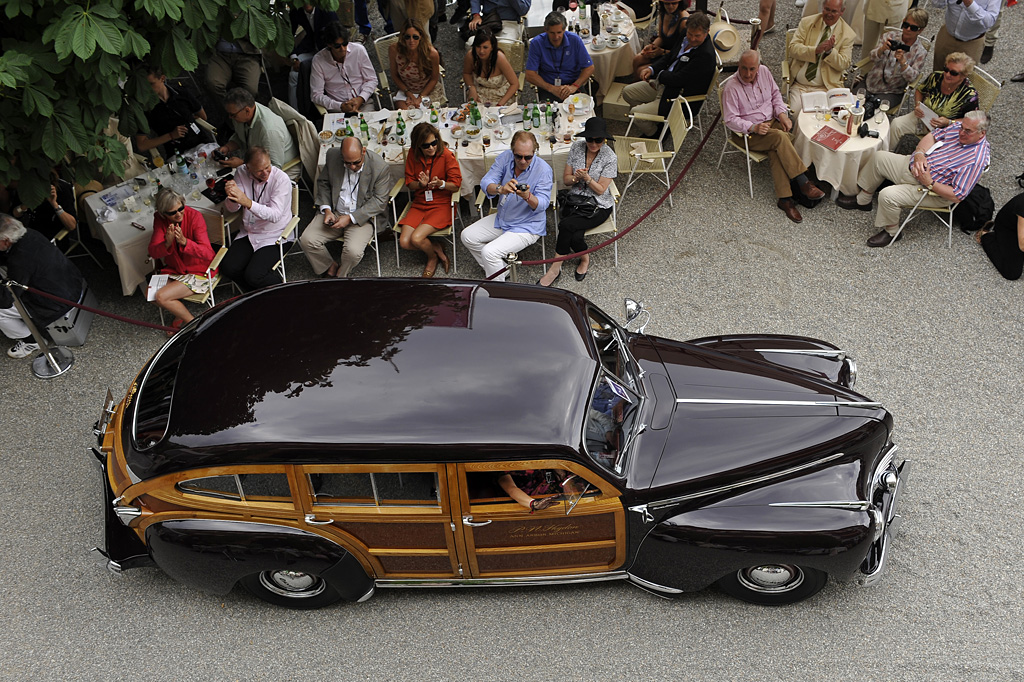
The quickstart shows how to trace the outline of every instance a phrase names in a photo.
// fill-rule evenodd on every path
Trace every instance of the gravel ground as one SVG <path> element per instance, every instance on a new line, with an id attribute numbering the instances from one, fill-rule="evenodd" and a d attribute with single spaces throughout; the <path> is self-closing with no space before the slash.
<path id="1" fill-rule="evenodd" d="M 6 407 L 0 444 L 4 483 L 0 491 L 0 545 L 7 560 L 1 573 L 0 679 L 318 679 L 593 678 L 636 679 L 1022 680 L 1022 497 L 1016 482 L 1022 479 L 1020 387 L 1024 337 L 1020 314 L 1021 283 L 1002 280 L 970 237 L 955 229 L 951 249 L 938 222 L 926 215 L 890 249 L 868 249 L 863 241 L 874 232 L 869 215 L 843 211 L 826 201 L 792 225 L 775 206 L 767 168 L 754 169 L 755 199 L 748 199 L 741 161 L 734 157 L 715 169 L 723 135 L 718 129 L 676 192 L 674 210 L 664 205 L 620 243 L 618 269 L 607 251 L 596 255 L 586 282 L 560 281 L 617 315 L 625 294 L 645 301 L 655 314 L 647 332 L 677 338 L 743 332 L 804 334 L 830 340 L 854 353 L 861 370 L 858 389 L 892 410 L 901 454 L 911 460 L 911 486 L 901 509 L 905 519 L 886 580 L 873 590 L 831 583 L 817 598 L 775 610 L 739 603 L 711 590 L 668 602 L 621 584 L 505 590 L 380 591 L 370 602 L 302 613 L 272 608 L 238 590 L 221 599 L 198 593 L 151 569 L 110 576 L 87 550 L 99 540 L 97 479 L 85 450 L 107 386 L 120 397 L 135 373 L 164 340 L 160 332 L 97 318 L 87 345 L 76 349 L 72 372 L 50 383 L 31 378 L 27 361 L 1 360 L 0 386 Z M 1021 170 L 1021 84 L 1008 83 L 993 111 L 991 168 L 984 179 L 999 207 L 1019 191 L 1014 178 Z M 104 270 L 78 260 L 106 310 L 153 322 L 157 312 L 136 297 L 122 298 L 111 260 Z M 1003 80 L 1024 69 L 1021 10 L 1009 9 L 989 72 Z M 661 195 L 654 182 L 643 182 L 628 194 L 620 215 L 629 224 Z M 423 265 L 414 254 L 395 269 L 393 243 L 382 245 L 384 275 L 418 275 Z M 765 64 L 778 65 L 784 40 L 780 31 L 764 39 Z M 442 23 L 440 44 L 451 65 L 458 53 L 451 27 Z M 787 2 L 779 7 L 780 25 L 796 25 L 800 11 Z M 756 3 L 746 0 L 727 6 L 735 17 L 753 16 Z M 460 251 L 460 276 L 480 276 L 467 252 Z M 293 279 L 309 275 L 302 256 L 288 260 Z M 676 173 L 699 142 L 688 137 Z M 371 276 L 374 266 L 369 255 L 355 274 Z M 519 279 L 532 282 L 541 272 L 532 267 Z M 456 74 L 449 73 L 448 93 L 458 92 Z"/>

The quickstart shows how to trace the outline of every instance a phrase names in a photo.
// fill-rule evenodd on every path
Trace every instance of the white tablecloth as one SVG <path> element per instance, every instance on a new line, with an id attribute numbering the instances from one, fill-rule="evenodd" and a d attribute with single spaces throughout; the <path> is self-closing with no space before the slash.
<path id="1" fill-rule="evenodd" d="M 472 141 L 468 148 L 452 135 L 452 128 L 456 125 L 467 127 L 451 119 L 457 108 L 439 110 L 441 120 L 437 125 L 443 139 L 456 154 L 463 177 L 461 193 L 472 201 L 476 187 L 499 153 L 509 149 L 512 135 L 523 127 L 521 122 L 507 126 L 510 131 L 506 139 L 498 139 L 493 130 L 485 127 L 484 131 L 490 133 L 491 145 L 484 150 L 480 140 Z M 367 148 L 382 155 L 388 162 L 395 180 L 404 177 L 405 161 L 412 129 L 424 118 L 409 121 L 408 110 L 401 113 L 407 124 L 405 148 L 394 144 L 380 145 L 377 140 L 377 134 L 382 126 L 391 126 L 393 134 L 398 112 L 383 110 L 364 114 L 371 131 L 371 140 Z M 569 144 L 564 144 L 564 135 L 579 132 L 592 113 L 576 113 L 571 124 L 563 112 L 556 124 L 557 141 L 552 145 L 549 133 L 535 133 L 540 143 L 539 156 L 551 165 L 554 172 L 556 186 L 561 186 L 562 172 L 568 156 Z M 343 114 L 328 114 L 324 119 L 324 130 L 333 132 L 345 125 Z M 333 136 L 331 145 L 322 145 L 319 166 L 324 167 L 326 151 L 329 147 L 340 145 L 341 139 Z M 485 119 L 489 116 L 498 117 L 500 109 L 496 107 L 481 107 L 481 113 Z"/>
<path id="2" fill-rule="evenodd" d="M 85 217 L 92 235 L 102 241 L 117 264 L 123 295 L 132 295 L 138 286 L 145 283 L 153 270 L 153 263 L 148 254 L 148 247 L 152 238 L 154 209 L 152 205 L 146 206 L 142 200 L 148 197 L 151 201 L 156 188 L 155 178 L 167 185 L 172 175 L 168 165 L 158 170 L 148 172 L 139 177 L 146 179 L 147 184 L 141 188 L 137 195 L 132 192 L 133 180 L 128 180 L 91 195 L 85 199 L 87 208 Z M 137 211 L 116 211 L 114 220 L 100 223 L 99 214 L 108 207 L 102 198 L 106 196 L 117 196 L 119 193 L 135 196 Z M 183 194 L 188 206 L 211 208 L 215 206 L 198 191 L 206 188 L 202 177 L 189 192 Z M 132 226 L 133 221 L 144 226 L 142 230 Z"/>
<path id="3" fill-rule="evenodd" d="M 845 124 L 834 119 L 829 122 L 817 120 L 813 112 L 801 112 L 796 118 L 794 137 L 794 146 L 804 163 L 808 165 L 813 164 L 818 178 L 826 182 L 843 194 L 851 195 L 857 192 L 857 175 L 876 150 L 888 150 L 889 124 L 888 118 L 883 115 L 881 123 L 875 123 L 874 118 L 866 120 L 870 129 L 879 132 L 879 138 L 866 137 L 862 139 L 855 134 L 834 152 L 814 142 L 810 139 L 822 126 L 827 125 L 845 133 Z"/>

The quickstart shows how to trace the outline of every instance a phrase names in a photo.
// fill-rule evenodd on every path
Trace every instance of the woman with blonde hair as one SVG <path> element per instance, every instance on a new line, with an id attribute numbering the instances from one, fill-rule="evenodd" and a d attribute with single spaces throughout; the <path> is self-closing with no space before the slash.
<path id="1" fill-rule="evenodd" d="M 155 293 L 155 303 L 176 317 L 171 326 L 176 329 L 194 318 L 181 300 L 196 293 L 206 293 L 211 283 L 206 277 L 206 271 L 214 257 L 214 252 L 208 236 L 206 222 L 198 211 L 185 205 L 184 197 L 173 189 L 164 187 L 156 195 L 154 205 L 153 235 L 148 250 L 151 257 L 162 261 L 164 266 L 159 273 L 169 275 L 169 282 Z M 167 332 L 170 337 L 175 332 Z"/>
<path id="2" fill-rule="evenodd" d="M 442 141 L 438 130 L 431 123 L 421 122 L 415 126 L 411 134 L 411 145 L 405 168 L 406 185 L 413 198 L 409 211 L 400 221 L 401 233 L 398 241 L 403 249 L 422 251 L 428 258 L 422 277 L 432 278 L 440 261 L 447 275 L 450 265 L 442 244 L 433 242 L 430 238 L 434 233 L 452 226 L 451 195 L 460 189 L 462 181 L 461 170 L 453 152 Z"/>
<path id="3" fill-rule="evenodd" d="M 440 57 L 438 52 L 431 44 L 429 36 L 418 21 L 409 18 L 404 24 L 400 32 L 399 40 L 389 48 L 389 57 L 390 71 L 398 91 L 394 94 L 394 100 L 399 109 L 406 109 L 419 107 L 424 96 L 429 97 L 434 103 L 439 103 L 443 90 L 440 73 Z"/>
<path id="4" fill-rule="evenodd" d="M 915 93 L 914 111 L 892 120 L 890 134 L 890 149 L 893 149 L 903 136 L 927 131 L 923 121 L 925 113 L 920 104 L 926 107 L 936 114 L 928 121 L 932 127 L 947 127 L 952 121 L 961 119 L 969 112 L 979 108 L 979 96 L 969 79 L 975 65 L 974 59 L 962 52 L 953 52 L 946 57 L 945 68 L 941 71 L 935 71 L 918 84 Z"/>

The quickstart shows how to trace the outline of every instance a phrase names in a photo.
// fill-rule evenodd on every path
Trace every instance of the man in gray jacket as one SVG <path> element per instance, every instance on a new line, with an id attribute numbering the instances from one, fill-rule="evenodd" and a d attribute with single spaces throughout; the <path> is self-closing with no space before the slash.
<path id="1" fill-rule="evenodd" d="M 361 260 L 366 246 L 374 236 L 373 218 L 386 212 L 389 201 L 389 192 L 393 184 L 390 169 L 381 156 L 366 149 L 357 137 L 347 137 L 339 148 L 332 148 L 327 152 L 325 167 L 318 180 L 316 201 L 319 205 L 320 214 L 306 227 L 299 240 L 305 254 L 315 274 L 330 277 L 346 277 Z M 344 239 L 340 263 L 334 262 L 326 247 L 327 242 Z"/>

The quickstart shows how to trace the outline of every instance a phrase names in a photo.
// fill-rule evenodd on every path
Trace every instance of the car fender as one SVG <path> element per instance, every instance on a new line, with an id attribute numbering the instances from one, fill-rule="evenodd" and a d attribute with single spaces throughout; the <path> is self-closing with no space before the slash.
<path id="1" fill-rule="evenodd" d="M 857 371 L 856 364 L 847 352 L 828 342 L 806 337 L 787 335 L 746 334 L 742 335 L 721 335 L 690 340 L 686 343 L 723 352 L 757 362 L 773 365 L 798 372 L 852 389 L 856 383 Z"/>
<path id="2" fill-rule="evenodd" d="M 630 576 L 652 586 L 663 586 L 669 592 L 701 590 L 734 571 L 755 565 L 786 563 L 817 568 L 840 580 L 852 579 L 874 540 L 876 521 L 868 510 L 828 506 L 811 507 L 802 505 L 787 506 L 780 505 L 726 506 L 705 507 L 670 515 L 652 526 L 641 542 L 629 572 Z"/>
<path id="3" fill-rule="evenodd" d="M 329 581 L 345 599 L 356 601 L 368 593 L 374 582 L 366 573 L 355 556 L 341 546 L 319 535 L 293 527 L 244 521 L 191 519 L 165 521 L 149 526 L 146 531 L 146 542 L 155 564 L 177 581 L 204 591 L 220 595 L 227 594 L 240 578 L 264 571 L 285 569 L 320 575 Z"/>

